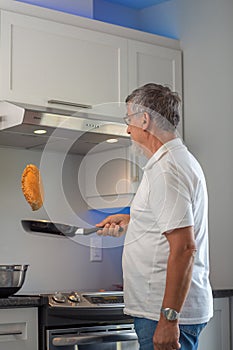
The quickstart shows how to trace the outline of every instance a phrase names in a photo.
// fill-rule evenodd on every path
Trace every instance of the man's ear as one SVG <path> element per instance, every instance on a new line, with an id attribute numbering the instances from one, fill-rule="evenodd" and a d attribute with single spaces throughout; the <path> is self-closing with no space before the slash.
<path id="1" fill-rule="evenodd" d="M 146 112 L 144 112 L 143 117 L 142 124 L 142 128 L 143 130 L 147 130 L 149 126 L 150 122 L 150 117 L 148 113 Z"/>

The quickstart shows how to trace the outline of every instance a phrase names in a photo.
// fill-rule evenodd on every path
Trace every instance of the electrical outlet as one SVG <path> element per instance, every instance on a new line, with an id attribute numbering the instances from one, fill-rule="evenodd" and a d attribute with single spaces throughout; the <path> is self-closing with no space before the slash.
<path id="1" fill-rule="evenodd" d="M 90 242 L 90 261 L 93 262 L 98 262 L 102 261 L 102 237 L 100 236 L 94 236 L 96 237 L 91 237 Z"/>

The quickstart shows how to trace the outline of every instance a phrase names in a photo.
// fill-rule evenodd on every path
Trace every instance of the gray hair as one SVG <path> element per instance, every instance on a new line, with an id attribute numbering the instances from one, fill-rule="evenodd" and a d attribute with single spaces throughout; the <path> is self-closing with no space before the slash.
<path id="1" fill-rule="evenodd" d="M 180 120 L 179 110 L 179 106 L 181 101 L 180 98 L 176 92 L 172 92 L 168 87 L 160 85 L 153 83 L 149 83 L 145 85 L 136 89 L 126 98 L 125 102 L 128 104 L 130 103 L 132 112 L 146 112 L 150 115 L 151 119 L 155 121 L 156 127 L 164 131 L 175 132 L 177 126 Z"/>

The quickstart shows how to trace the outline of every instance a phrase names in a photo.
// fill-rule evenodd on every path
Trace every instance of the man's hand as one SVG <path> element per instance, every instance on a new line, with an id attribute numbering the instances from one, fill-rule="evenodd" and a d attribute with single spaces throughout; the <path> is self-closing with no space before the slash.
<path id="1" fill-rule="evenodd" d="M 178 321 L 171 321 L 165 320 L 162 315 L 161 317 L 156 328 L 153 338 L 154 350 L 175 350 L 180 349 L 181 346 L 179 342 L 180 331 L 179 330 Z"/>
<path id="2" fill-rule="evenodd" d="M 95 227 L 105 227 L 102 229 L 97 231 L 97 235 L 119 237 L 126 233 L 127 227 L 130 219 L 130 215 L 126 214 L 115 214 L 117 215 L 113 215 L 109 216 L 99 223 L 95 225 L 97 226 Z"/>

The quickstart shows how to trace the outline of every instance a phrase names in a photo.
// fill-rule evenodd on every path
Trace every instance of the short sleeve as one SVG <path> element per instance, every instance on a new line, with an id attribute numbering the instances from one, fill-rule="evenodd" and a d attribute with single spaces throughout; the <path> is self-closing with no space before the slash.
<path id="1" fill-rule="evenodd" d="M 150 177 L 150 191 L 149 198 L 151 209 L 161 233 L 164 233 L 175 229 L 194 225 L 194 222 L 192 206 L 192 196 L 190 187 L 181 176 L 177 176 L 179 175 L 167 171 L 159 174 L 156 178 Z"/>

